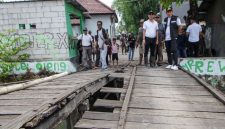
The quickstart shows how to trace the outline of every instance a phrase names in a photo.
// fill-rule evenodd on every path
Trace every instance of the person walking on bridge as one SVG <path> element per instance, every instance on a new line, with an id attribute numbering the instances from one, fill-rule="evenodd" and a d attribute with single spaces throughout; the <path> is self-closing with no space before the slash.
<path id="1" fill-rule="evenodd" d="M 143 39 L 143 27 L 144 19 L 141 19 L 140 22 L 140 27 L 138 31 L 138 34 L 136 44 L 136 49 L 139 45 L 139 65 L 142 65 L 143 56 L 144 50 L 143 41 L 142 43 Z"/>
<path id="2" fill-rule="evenodd" d="M 155 67 L 155 52 L 156 46 L 158 43 L 158 24 L 154 19 L 155 14 L 153 13 L 155 12 L 151 11 L 148 14 L 148 18 L 149 18 L 148 20 L 144 22 L 143 27 L 144 31 L 143 32 L 143 43 L 145 46 L 144 61 L 146 66 L 148 66 L 148 57 L 149 47 L 150 49 L 150 67 Z"/>
<path id="3" fill-rule="evenodd" d="M 178 70 L 178 59 L 177 42 L 178 32 L 181 28 L 181 21 L 179 17 L 173 15 L 173 11 L 172 8 L 169 8 L 166 10 L 168 18 L 167 16 L 165 19 L 164 19 L 166 31 L 165 41 L 167 54 L 168 60 L 169 65 L 166 67 L 167 69 Z"/>
<path id="4" fill-rule="evenodd" d="M 159 41 L 157 46 L 156 49 L 156 55 L 157 65 L 160 66 L 162 65 L 163 61 L 163 45 L 165 37 L 165 28 L 161 21 L 160 17 L 160 13 L 158 13 L 155 18 L 155 19 L 158 23 L 158 41 Z"/>
<path id="5" fill-rule="evenodd" d="M 77 39 L 82 41 L 82 60 L 83 66 L 86 68 L 83 70 L 87 70 L 92 68 L 92 62 L 91 64 L 92 60 L 91 58 L 92 52 L 92 44 L 93 40 L 91 36 L 89 35 L 87 31 L 88 31 L 87 28 L 84 28 L 84 34 L 83 34 L 78 37 L 79 38 Z"/>
<path id="6" fill-rule="evenodd" d="M 186 31 L 188 36 L 190 37 L 188 38 L 190 49 L 189 47 L 190 52 L 190 56 L 193 57 L 198 57 L 199 55 L 199 46 L 200 34 L 202 31 L 202 29 L 200 25 L 196 23 L 196 22 L 195 18 L 191 17 L 191 25 L 189 26 L 188 27 Z"/>
<path id="7" fill-rule="evenodd" d="M 97 40 L 100 51 L 100 59 L 102 70 L 102 71 L 107 70 L 107 66 L 108 67 L 106 62 L 107 50 L 108 40 L 108 36 L 106 30 L 101 26 L 103 25 L 102 21 L 98 21 L 97 24 L 98 29 L 97 32 L 97 38 L 98 36 Z"/>

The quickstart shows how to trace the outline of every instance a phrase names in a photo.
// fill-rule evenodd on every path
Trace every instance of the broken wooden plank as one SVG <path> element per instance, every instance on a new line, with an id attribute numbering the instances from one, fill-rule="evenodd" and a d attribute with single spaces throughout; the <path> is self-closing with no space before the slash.
<path id="1" fill-rule="evenodd" d="M 117 121 L 113 121 L 99 120 L 92 120 L 86 119 L 82 119 L 75 125 L 75 129 L 95 129 L 93 128 L 100 129 L 117 129 Z"/>
<path id="2" fill-rule="evenodd" d="M 122 101 L 114 100 L 109 100 L 97 99 L 93 106 L 96 107 L 106 107 L 111 108 L 122 107 L 122 103 L 124 103 Z"/>
<path id="3" fill-rule="evenodd" d="M 115 121 L 118 121 L 119 119 L 119 114 L 112 113 L 106 112 L 100 112 L 86 111 L 82 117 L 82 119 L 86 119 L 99 120 Z"/>
<path id="4" fill-rule="evenodd" d="M 103 87 L 100 91 L 100 92 L 105 93 L 126 93 L 126 90 L 128 89 L 120 88 L 113 88 L 107 87 Z"/>

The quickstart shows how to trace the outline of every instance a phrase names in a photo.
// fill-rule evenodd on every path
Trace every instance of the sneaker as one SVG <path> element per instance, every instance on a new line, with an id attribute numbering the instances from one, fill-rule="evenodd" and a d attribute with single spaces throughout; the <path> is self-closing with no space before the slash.
<path id="1" fill-rule="evenodd" d="M 172 67 L 172 65 L 169 65 L 165 68 L 167 69 L 171 69 Z"/>
<path id="2" fill-rule="evenodd" d="M 178 66 L 175 65 L 170 68 L 173 70 L 178 70 Z"/>

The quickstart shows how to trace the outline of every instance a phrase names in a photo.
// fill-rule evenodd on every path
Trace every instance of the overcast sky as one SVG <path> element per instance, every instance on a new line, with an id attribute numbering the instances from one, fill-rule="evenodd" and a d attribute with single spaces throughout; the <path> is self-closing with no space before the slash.
<path id="1" fill-rule="evenodd" d="M 110 7 L 111 7 L 113 0 L 99 0 L 101 1 Z"/>

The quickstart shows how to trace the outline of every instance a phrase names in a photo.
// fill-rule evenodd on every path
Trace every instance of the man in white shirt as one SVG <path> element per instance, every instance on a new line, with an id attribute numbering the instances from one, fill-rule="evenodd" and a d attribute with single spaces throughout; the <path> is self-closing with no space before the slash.
<path id="1" fill-rule="evenodd" d="M 156 46 L 158 43 L 158 24 L 154 19 L 155 15 L 153 11 L 150 11 L 148 14 L 148 18 L 149 18 L 148 20 L 144 22 L 143 27 L 144 31 L 143 29 L 143 44 L 145 47 L 144 60 L 146 67 L 148 64 L 148 57 L 149 47 L 150 49 L 150 67 L 155 67 L 155 58 L 156 60 L 155 55 Z"/>
<path id="2" fill-rule="evenodd" d="M 87 32 L 88 31 L 87 28 L 84 28 L 84 34 L 83 34 L 78 37 L 79 38 L 77 39 L 82 41 L 82 50 L 83 48 L 82 56 L 82 60 L 83 66 L 86 68 L 83 70 L 87 70 L 92 68 L 91 58 L 92 50 L 92 43 L 93 39 L 92 38 Z"/>
<path id="3" fill-rule="evenodd" d="M 193 57 L 198 57 L 199 55 L 198 56 L 199 50 L 199 40 L 200 34 L 202 31 L 202 29 L 200 25 L 196 23 L 196 22 L 195 18 L 191 18 L 190 21 L 191 19 L 191 25 L 189 25 L 186 31 L 186 32 L 189 37 L 188 39 L 189 43 L 190 56 Z"/>
<path id="4" fill-rule="evenodd" d="M 165 36 L 166 52 L 167 50 L 168 62 L 170 64 L 166 67 L 167 69 L 178 70 L 178 61 L 177 44 L 176 40 L 177 42 L 178 32 L 180 28 L 181 30 L 181 21 L 179 17 L 173 15 L 173 11 L 172 8 L 168 8 L 166 11 L 168 17 L 164 19 L 166 32 Z"/>

